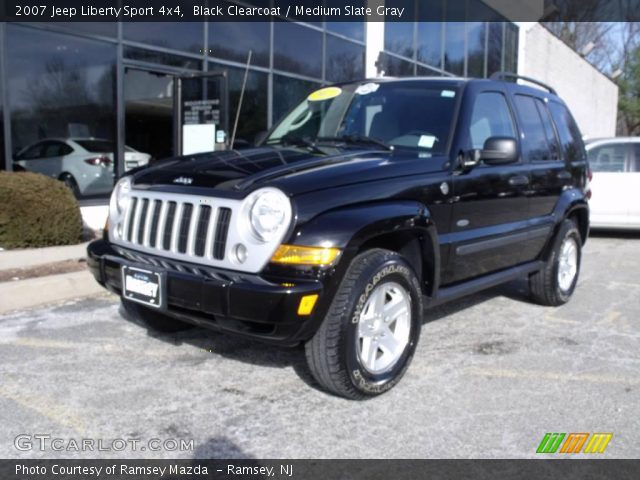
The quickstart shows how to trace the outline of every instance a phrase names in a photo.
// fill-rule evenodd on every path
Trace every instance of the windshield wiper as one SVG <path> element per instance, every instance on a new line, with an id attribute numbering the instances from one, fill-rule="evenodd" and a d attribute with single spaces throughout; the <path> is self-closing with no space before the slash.
<path id="1" fill-rule="evenodd" d="M 343 136 L 327 137 L 318 137 L 317 139 L 318 141 L 341 142 L 351 144 L 365 144 L 374 145 L 380 147 L 385 150 L 393 150 L 393 147 L 381 141 L 374 138 L 368 136 L 358 135 L 341 135 Z"/>
<path id="2" fill-rule="evenodd" d="M 322 154 L 327 154 L 317 146 L 315 142 L 312 141 L 307 138 L 298 136 L 290 135 L 286 135 L 280 138 L 278 142 L 273 142 L 283 145 L 291 145 L 300 147 L 304 147 L 308 148 L 311 152 Z"/>

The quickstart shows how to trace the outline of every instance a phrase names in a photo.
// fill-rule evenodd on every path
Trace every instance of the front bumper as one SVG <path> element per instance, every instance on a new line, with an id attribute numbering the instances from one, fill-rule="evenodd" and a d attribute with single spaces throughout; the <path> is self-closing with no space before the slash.
<path id="1" fill-rule="evenodd" d="M 88 245 L 88 266 L 99 283 L 118 295 L 122 295 L 122 281 L 121 268 L 122 264 L 159 271 L 165 275 L 164 292 L 165 304 L 161 311 L 172 318 L 216 330 L 283 345 L 295 345 L 311 337 L 319 325 L 315 315 L 323 297 L 323 284 L 317 280 L 283 282 L 269 281 L 257 275 L 245 274 L 203 267 L 193 264 L 169 262 L 162 258 L 145 255 L 113 245 L 104 240 L 96 240 Z M 298 316 L 297 311 L 302 297 L 311 294 L 319 294 L 314 311 L 310 316 Z"/>

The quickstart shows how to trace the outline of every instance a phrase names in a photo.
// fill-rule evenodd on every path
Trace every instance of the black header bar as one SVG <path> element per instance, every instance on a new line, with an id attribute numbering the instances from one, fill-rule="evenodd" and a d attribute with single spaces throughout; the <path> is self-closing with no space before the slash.
<path id="1" fill-rule="evenodd" d="M 223 22 L 285 21 L 290 20 L 308 22 L 328 21 L 335 22 L 383 21 L 389 22 L 484 21 L 574 21 L 581 22 L 604 21 L 640 21 L 640 0 L 444 0 L 251 0 L 247 1 L 219 0 L 3 0 L 0 9 L 0 20 L 16 22 L 164 22 L 189 22 L 200 21 Z"/>

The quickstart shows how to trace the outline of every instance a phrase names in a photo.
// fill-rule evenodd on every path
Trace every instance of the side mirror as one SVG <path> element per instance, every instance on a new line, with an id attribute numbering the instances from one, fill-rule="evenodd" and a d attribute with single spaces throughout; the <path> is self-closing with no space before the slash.
<path id="1" fill-rule="evenodd" d="M 489 165 L 499 165 L 513 163 L 518 161 L 518 151 L 516 139 L 509 137 L 490 137 L 485 142 L 483 148 L 480 152 L 480 159 L 485 163 Z"/>
<path id="2" fill-rule="evenodd" d="M 266 131 L 260 131 L 255 135 L 253 144 L 257 146 L 261 145 L 266 138 L 267 138 L 268 132 Z"/>

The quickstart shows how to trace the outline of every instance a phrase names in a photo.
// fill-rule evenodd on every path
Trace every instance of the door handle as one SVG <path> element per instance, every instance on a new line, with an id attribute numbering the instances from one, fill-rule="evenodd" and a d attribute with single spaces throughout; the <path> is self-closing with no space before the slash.
<path id="1" fill-rule="evenodd" d="M 524 186 L 529 184 L 529 180 L 528 176 L 524 175 L 517 175 L 512 177 L 508 179 L 508 181 L 511 186 Z"/>

